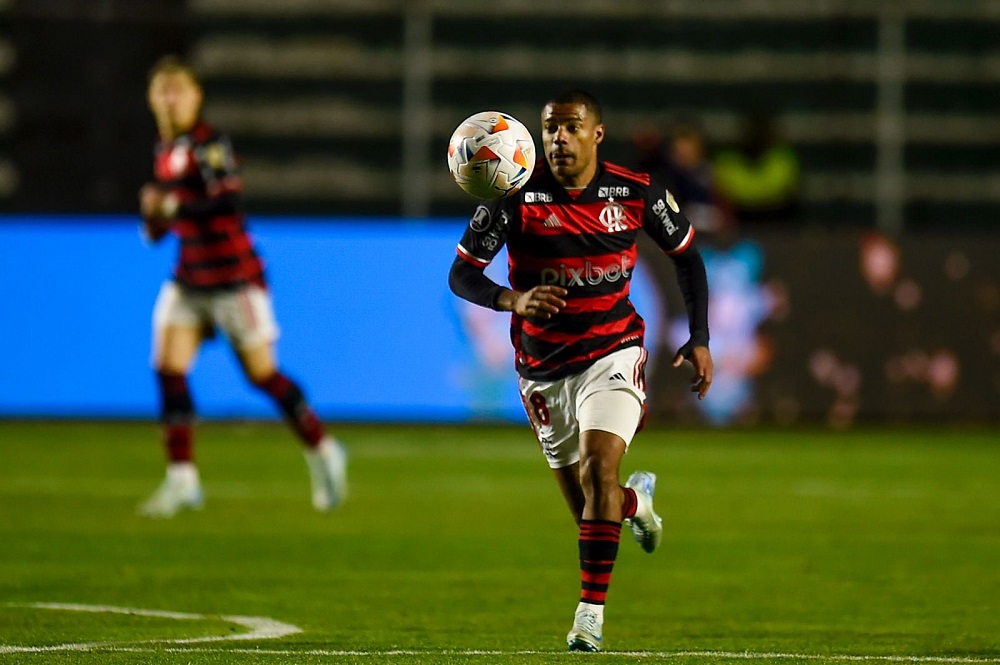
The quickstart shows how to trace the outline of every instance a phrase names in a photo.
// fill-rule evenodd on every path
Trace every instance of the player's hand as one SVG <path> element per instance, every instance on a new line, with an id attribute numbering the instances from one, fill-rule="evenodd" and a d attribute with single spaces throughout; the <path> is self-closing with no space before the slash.
<path id="1" fill-rule="evenodd" d="M 698 393 L 698 398 L 702 399 L 707 395 L 713 379 L 714 363 L 710 352 L 707 346 L 695 346 L 689 341 L 677 353 L 672 363 L 674 367 L 680 367 L 686 360 L 692 365 L 694 372 L 691 380 L 692 384 L 691 391 Z"/>
<path id="2" fill-rule="evenodd" d="M 512 308 L 515 313 L 521 316 L 542 319 L 549 319 L 566 305 L 564 298 L 568 292 L 562 287 L 546 285 L 539 285 L 525 292 L 517 293 Z"/>
<path id="3" fill-rule="evenodd" d="M 142 234 L 145 239 L 152 243 L 156 243 L 169 233 L 171 224 L 169 220 L 161 218 L 143 218 L 142 223 Z"/>
<path id="4" fill-rule="evenodd" d="M 180 202 L 176 193 L 172 193 L 156 183 L 148 183 L 141 188 L 139 193 L 141 214 L 146 220 L 161 219 L 174 219 L 177 215 Z"/>
<path id="5" fill-rule="evenodd" d="M 162 216 L 161 211 L 163 204 L 165 193 L 161 187 L 153 183 L 147 183 L 139 190 L 140 213 L 147 220 Z"/>

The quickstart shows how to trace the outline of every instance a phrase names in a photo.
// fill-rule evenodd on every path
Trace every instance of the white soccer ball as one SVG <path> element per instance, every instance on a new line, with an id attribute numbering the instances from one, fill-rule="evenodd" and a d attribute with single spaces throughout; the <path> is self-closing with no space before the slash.
<path id="1" fill-rule="evenodd" d="M 510 195 L 518 191 L 531 176 L 535 162 L 535 148 L 530 132 L 524 125 L 509 114 L 495 111 L 484 111 L 473 115 L 462 122 L 453 133 L 448 146 L 448 167 L 455 181 L 465 191 L 478 199 L 494 199 Z"/>

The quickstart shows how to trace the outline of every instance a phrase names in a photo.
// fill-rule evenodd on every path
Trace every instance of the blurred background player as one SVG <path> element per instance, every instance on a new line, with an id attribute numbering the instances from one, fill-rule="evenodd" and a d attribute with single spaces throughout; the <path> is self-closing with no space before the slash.
<path id="1" fill-rule="evenodd" d="M 708 155 L 704 133 L 699 124 L 691 120 L 677 119 L 670 127 L 665 141 L 657 128 L 651 125 L 642 126 L 631 136 L 638 170 L 651 174 L 667 186 L 687 218 L 701 237 L 717 237 L 733 230 L 731 220 L 722 207 Z"/>
<path id="2" fill-rule="evenodd" d="M 192 68 L 170 55 L 154 65 L 149 78 L 148 101 L 156 121 L 160 140 L 155 152 L 155 182 L 148 183 L 140 190 L 140 205 L 145 233 L 154 243 L 171 231 L 180 239 L 179 258 L 172 278 L 162 284 L 153 313 L 154 342 L 153 360 L 161 396 L 163 430 L 168 463 L 166 478 L 153 495 L 138 507 L 141 514 L 154 517 L 170 517 L 180 510 L 201 508 L 204 499 L 194 458 L 192 429 L 195 412 L 186 377 L 202 342 L 221 330 L 232 345 L 248 380 L 273 400 L 303 443 L 312 483 L 312 501 L 316 510 L 328 510 L 344 499 L 346 491 L 346 455 L 342 445 L 328 435 L 298 385 L 278 370 L 273 348 L 278 332 L 262 263 L 247 232 L 240 199 L 241 184 L 236 171 L 234 154 L 229 139 L 199 119 L 204 93 Z"/>
<path id="3" fill-rule="evenodd" d="M 637 542 L 649 553 L 658 547 L 662 534 L 661 520 L 652 509 L 656 475 L 639 470 L 620 486 L 620 463 L 644 416 L 644 323 L 629 299 L 629 282 L 637 257 L 636 238 L 642 228 L 674 262 L 689 316 L 690 338 L 674 356 L 675 368 L 688 359 L 694 368 L 693 390 L 702 399 L 711 386 L 713 367 L 708 345 L 708 289 L 704 265 L 693 240 L 695 232 L 666 188 L 651 182 L 649 177 L 597 159 L 604 133 L 599 102 L 585 91 L 573 90 L 554 97 L 542 110 L 544 160 L 540 160 L 530 180 L 517 194 L 480 205 L 461 239 L 448 279 L 455 294 L 483 307 L 512 312 L 511 331 L 522 399 L 538 440 L 579 528 L 581 595 L 567 640 L 570 651 L 600 651 L 606 595 L 617 554 L 622 523 L 627 521 Z M 507 247 L 511 289 L 502 287 L 483 273 L 505 243 Z"/>
<path id="4" fill-rule="evenodd" d="M 714 171 L 717 185 L 738 223 L 743 226 L 774 222 L 784 223 L 797 221 L 800 208 L 800 169 L 798 157 L 792 146 L 782 139 L 776 117 L 769 111 L 760 109 L 749 112 L 742 120 L 741 135 L 737 146 L 719 152 L 714 159 Z"/>

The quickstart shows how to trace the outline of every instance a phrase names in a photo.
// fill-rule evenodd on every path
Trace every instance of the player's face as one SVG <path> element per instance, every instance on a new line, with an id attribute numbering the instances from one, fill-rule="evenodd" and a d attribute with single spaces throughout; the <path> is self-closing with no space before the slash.
<path id="1" fill-rule="evenodd" d="M 672 160 L 682 167 L 692 169 L 700 166 L 704 161 L 704 150 L 700 140 L 696 136 L 690 135 L 681 135 L 674 139 L 670 149 Z"/>
<path id="2" fill-rule="evenodd" d="M 598 123 L 584 104 L 549 104 L 542 110 L 542 136 L 544 153 L 551 170 L 558 181 L 565 186 L 586 186 L 596 170 L 597 162 L 597 147 L 603 139 L 604 125 Z"/>
<path id="3" fill-rule="evenodd" d="M 185 132 L 196 124 L 199 115 L 203 97 L 200 86 L 184 72 L 161 72 L 154 77 L 150 84 L 148 96 L 150 107 L 160 127 L 169 129 L 174 136 Z"/>

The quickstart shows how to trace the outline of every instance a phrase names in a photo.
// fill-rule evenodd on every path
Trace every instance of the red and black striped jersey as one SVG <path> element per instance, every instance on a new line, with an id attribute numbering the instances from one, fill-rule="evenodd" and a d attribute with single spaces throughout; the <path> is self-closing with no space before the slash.
<path id="1" fill-rule="evenodd" d="M 175 280 L 186 287 L 205 290 L 234 288 L 252 283 L 264 285 L 263 264 L 246 229 L 245 218 L 241 208 L 241 182 L 237 172 L 235 156 L 229 139 L 204 122 L 198 122 L 191 131 L 168 142 L 161 142 L 156 145 L 154 169 L 157 182 L 179 199 L 179 205 L 176 217 L 171 223 L 171 230 L 180 240 L 179 256 L 174 273 Z"/>
<path id="2" fill-rule="evenodd" d="M 504 244 L 508 249 L 509 284 L 515 291 L 526 291 L 538 285 L 559 285 L 568 290 L 566 307 L 547 321 L 512 315 L 511 332 L 517 370 L 522 377 L 538 380 L 553 380 L 582 371 L 599 359 L 619 349 L 642 345 L 645 325 L 629 299 L 630 279 L 638 256 L 636 239 L 642 228 L 667 254 L 682 254 L 691 244 L 695 232 L 666 188 L 651 182 L 648 176 L 602 161 L 592 182 L 575 198 L 556 181 L 544 160 L 539 160 L 533 176 L 518 194 L 479 205 L 458 246 L 458 256 L 480 269 L 489 264 Z"/>

